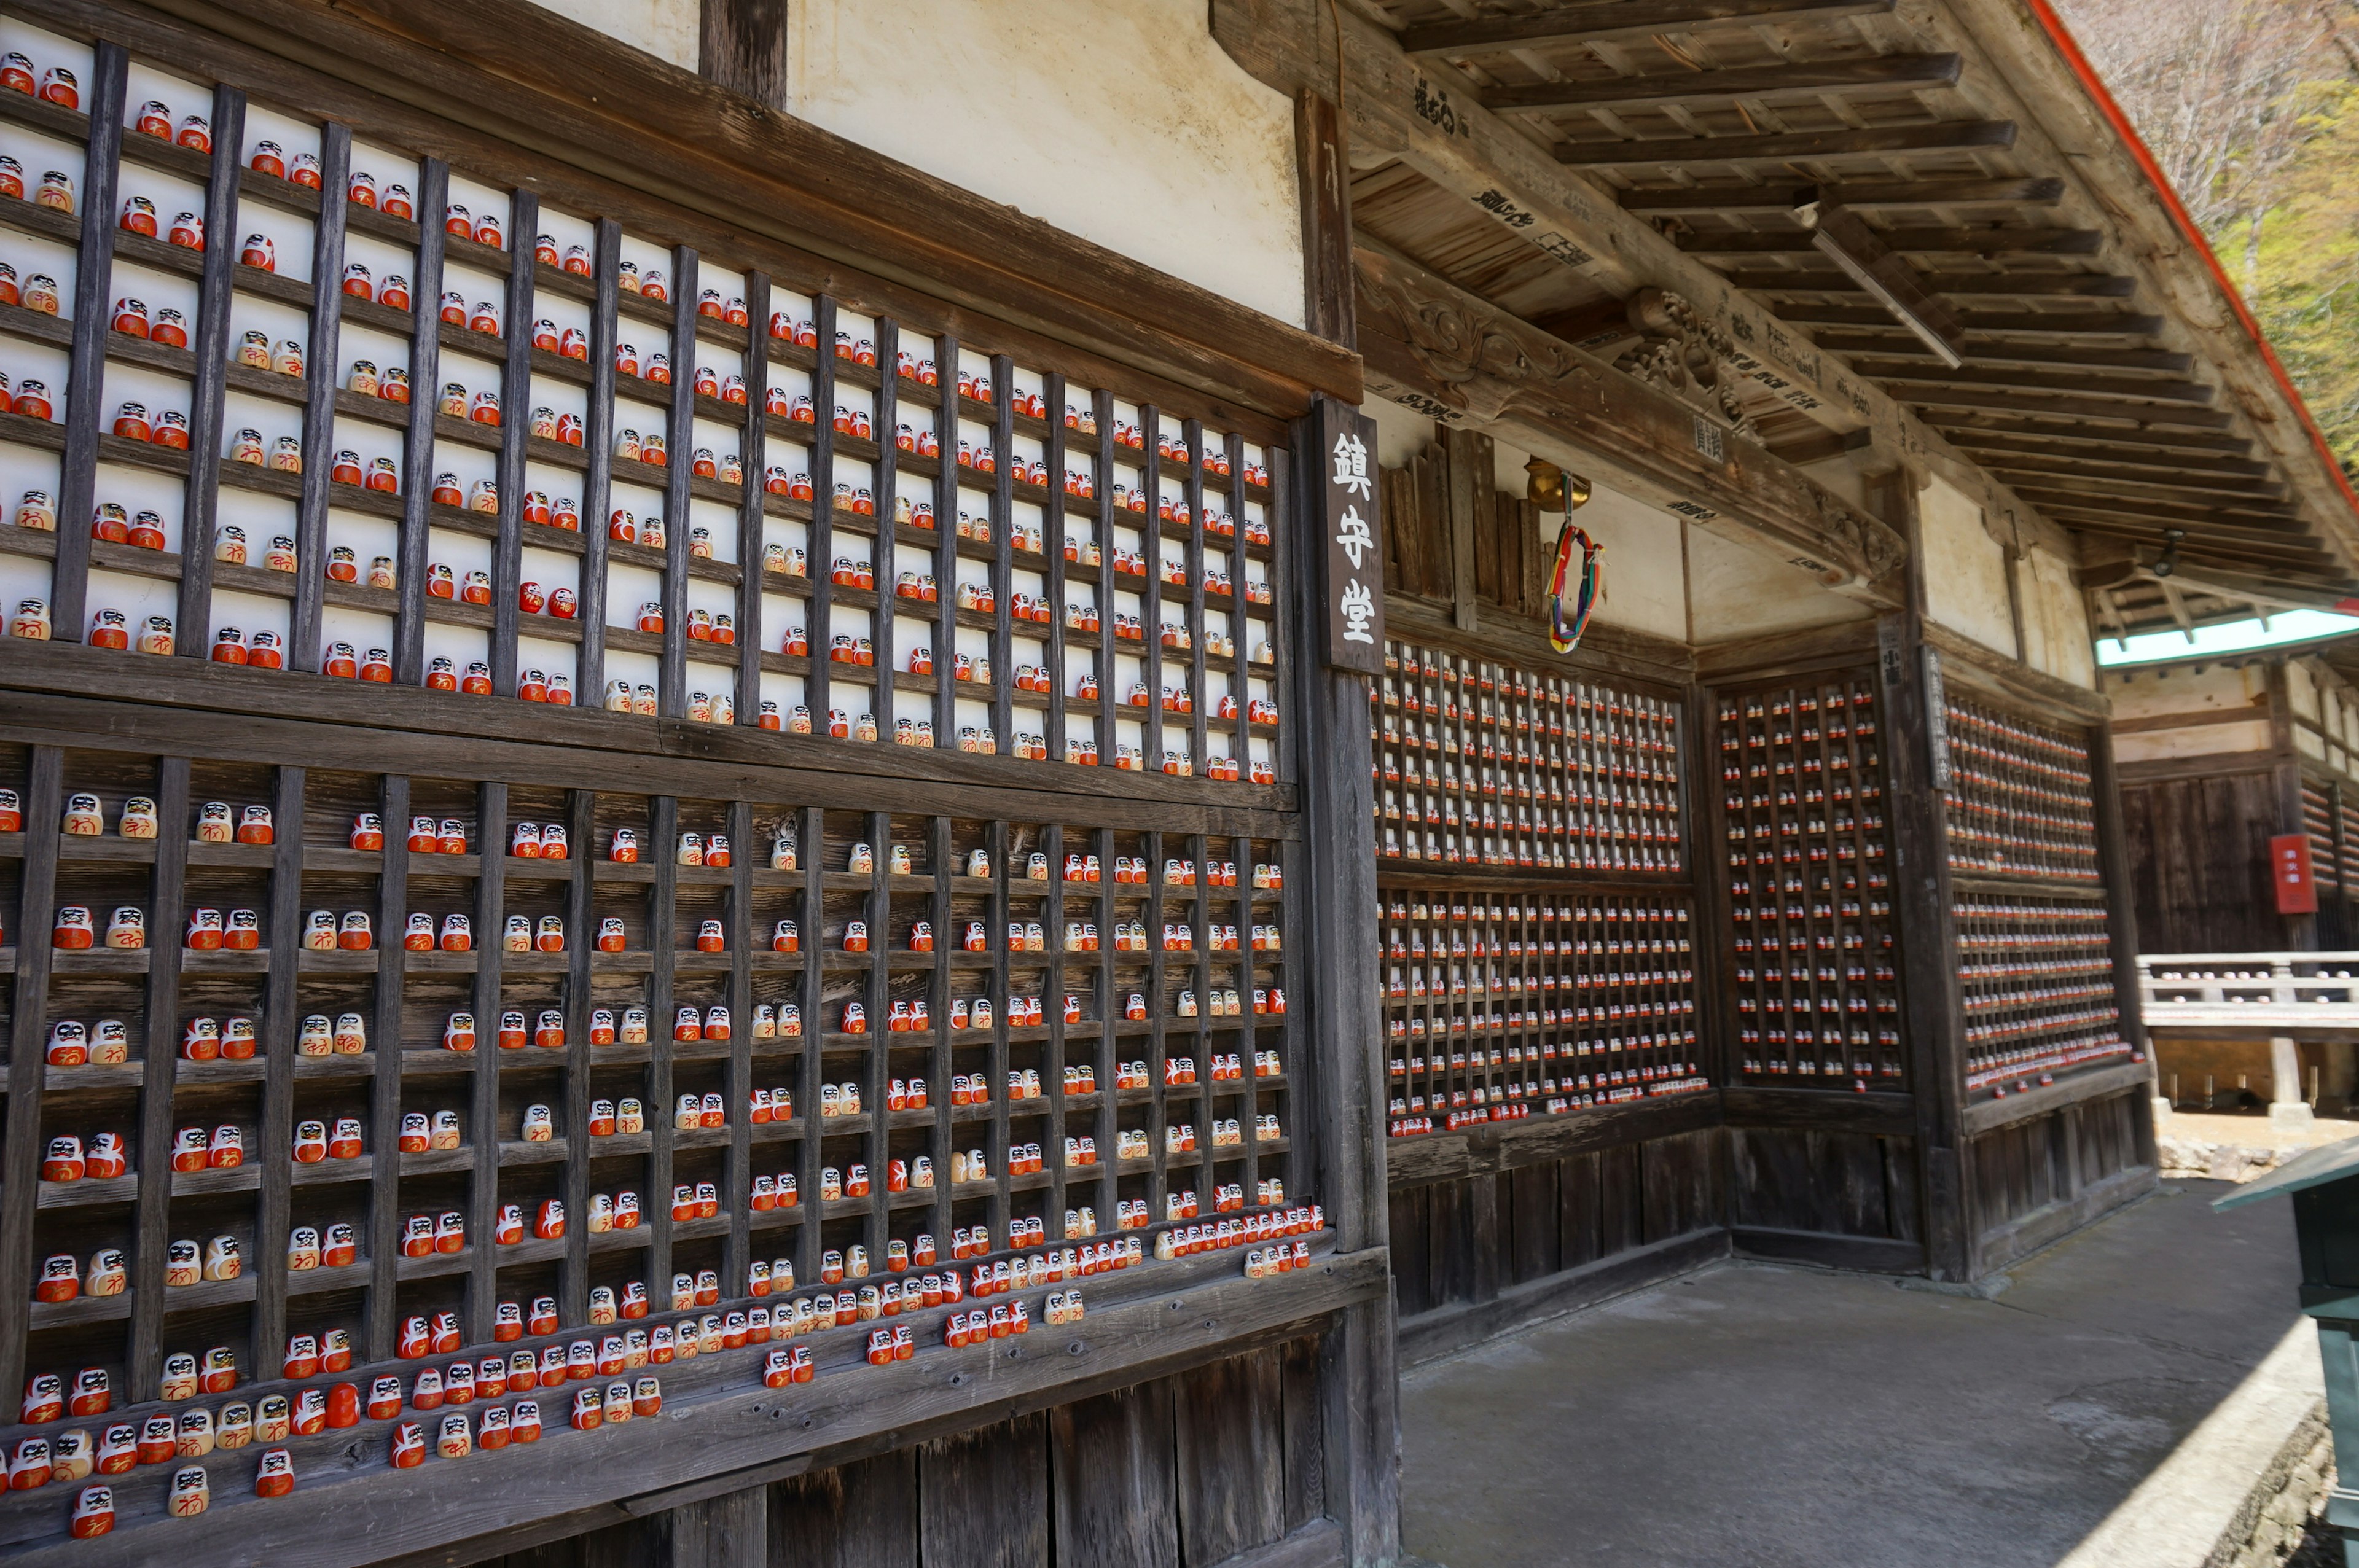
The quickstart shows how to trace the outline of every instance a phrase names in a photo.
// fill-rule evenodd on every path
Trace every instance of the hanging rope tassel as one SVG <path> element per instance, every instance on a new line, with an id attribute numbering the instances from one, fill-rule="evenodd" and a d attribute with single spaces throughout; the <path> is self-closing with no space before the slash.
<path id="1" fill-rule="evenodd" d="M 1568 517 L 1560 530 L 1556 550 L 1549 596 L 1549 639 L 1552 649 L 1560 654 L 1573 651 L 1585 632 L 1600 589 L 1603 547 Z M 1579 583 L 1571 595 L 1571 605 L 1568 614 L 1568 582 L 1576 545 L 1580 552 Z"/>

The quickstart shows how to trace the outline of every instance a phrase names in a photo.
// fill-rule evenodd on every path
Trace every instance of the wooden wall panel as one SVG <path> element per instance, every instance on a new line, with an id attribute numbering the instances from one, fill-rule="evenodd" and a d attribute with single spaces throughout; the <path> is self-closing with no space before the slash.
<path id="1" fill-rule="evenodd" d="M 2136 924 L 2143 951 L 2158 953 L 2273 950 L 2288 944 L 2288 922 L 2276 913 L 2267 871 L 2267 838 L 2279 829 L 2275 774 L 2256 773 L 2231 776 L 2125 782 L 2120 792 L 2124 828 L 2135 877 Z"/>
<path id="2" fill-rule="evenodd" d="M 1162 1379 L 1058 1408 L 1049 1413 L 1051 1497 L 1055 1512 L 1055 1560 L 1060 1568 L 1171 1568 L 1178 1563 L 1178 1519 L 1174 1475 L 1173 1379 Z"/>
<path id="3" fill-rule="evenodd" d="M 1279 1538 L 1285 1531 L 1285 1475 L 1281 1424 L 1281 1361 L 1277 1347 L 1204 1367 L 1173 1380 L 1180 1555 L 1187 1568 L 1203 1568 Z"/>

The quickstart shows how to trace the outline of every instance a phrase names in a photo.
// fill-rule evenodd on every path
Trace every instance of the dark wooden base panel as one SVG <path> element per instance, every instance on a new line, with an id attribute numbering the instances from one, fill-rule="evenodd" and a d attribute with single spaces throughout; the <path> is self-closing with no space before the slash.
<path id="1" fill-rule="evenodd" d="M 1730 1232 L 1715 1227 L 1642 1244 L 1552 1274 L 1513 1285 L 1489 1300 L 1458 1302 L 1400 1321 L 1397 1356 L 1403 1368 L 1442 1357 L 1484 1341 L 1638 1291 L 1709 1265 L 1730 1255 Z"/>
<path id="2" fill-rule="evenodd" d="M 1966 1144 L 1975 1278 L 1991 1275 L 2154 1188 L 2158 1179 L 2150 1095 L 2143 1076 L 2129 1088 L 2066 1106 L 1979 1134 Z"/>

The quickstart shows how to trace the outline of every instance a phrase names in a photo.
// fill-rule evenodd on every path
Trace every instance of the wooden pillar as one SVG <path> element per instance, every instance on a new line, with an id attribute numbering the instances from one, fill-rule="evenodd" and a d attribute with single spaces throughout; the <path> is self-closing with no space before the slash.
<path id="1" fill-rule="evenodd" d="M 1915 476 L 1904 468 L 1876 481 L 1875 510 L 1907 535 L 1910 546 L 1907 606 L 1879 618 L 1879 672 L 1887 718 L 1886 765 L 1894 849 L 1893 903 L 1898 933 L 1908 1075 L 1916 1115 L 1928 1272 L 1934 1280 L 1962 1281 L 1973 1276 L 1973 1232 L 1967 1211 L 1967 1163 L 1962 1134 L 1963 1052 L 1962 998 L 1952 935 L 1954 902 L 1948 857 L 1944 809 L 1933 778 L 1932 733 L 1935 720 L 1927 683 L 1928 658 L 1924 637 L 1926 589 Z"/>
<path id="2" fill-rule="evenodd" d="M 2303 806 L 2301 764 L 2290 694 L 2290 685 L 2284 659 L 2277 659 L 2267 665 L 2267 676 L 2272 750 L 2276 762 L 2272 771 L 2277 823 L 2276 834 L 2307 834 L 2307 819 Z M 2319 944 L 2315 914 L 2279 915 L 2285 928 L 2284 950 L 2315 949 Z"/>
<path id="3" fill-rule="evenodd" d="M 2168 1112 L 2150 1043 L 2143 1022 L 2137 959 L 2139 947 L 2133 868 L 2128 855 L 2111 723 L 2095 724 L 2090 730 L 2091 793 L 2095 814 L 2100 878 L 2113 895 L 2107 902 L 2108 930 L 2114 990 L 2124 1038 L 2147 1058 L 2153 1087 L 2145 1109 L 2133 1118 L 2141 1162 L 2152 1163 L 2155 1118 Z"/>
<path id="4" fill-rule="evenodd" d="M 701 0 L 699 73 L 769 108 L 784 113 L 788 104 L 787 0 Z"/>

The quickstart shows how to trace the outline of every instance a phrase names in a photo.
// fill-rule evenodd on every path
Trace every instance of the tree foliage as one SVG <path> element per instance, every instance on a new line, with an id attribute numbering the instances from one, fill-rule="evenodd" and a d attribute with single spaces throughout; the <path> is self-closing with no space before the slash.
<path id="1" fill-rule="evenodd" d="M 2068 24 L 2243 291 L 2345 468 L 2359 476 L 2359 0 L 2060 0 Z"/>

